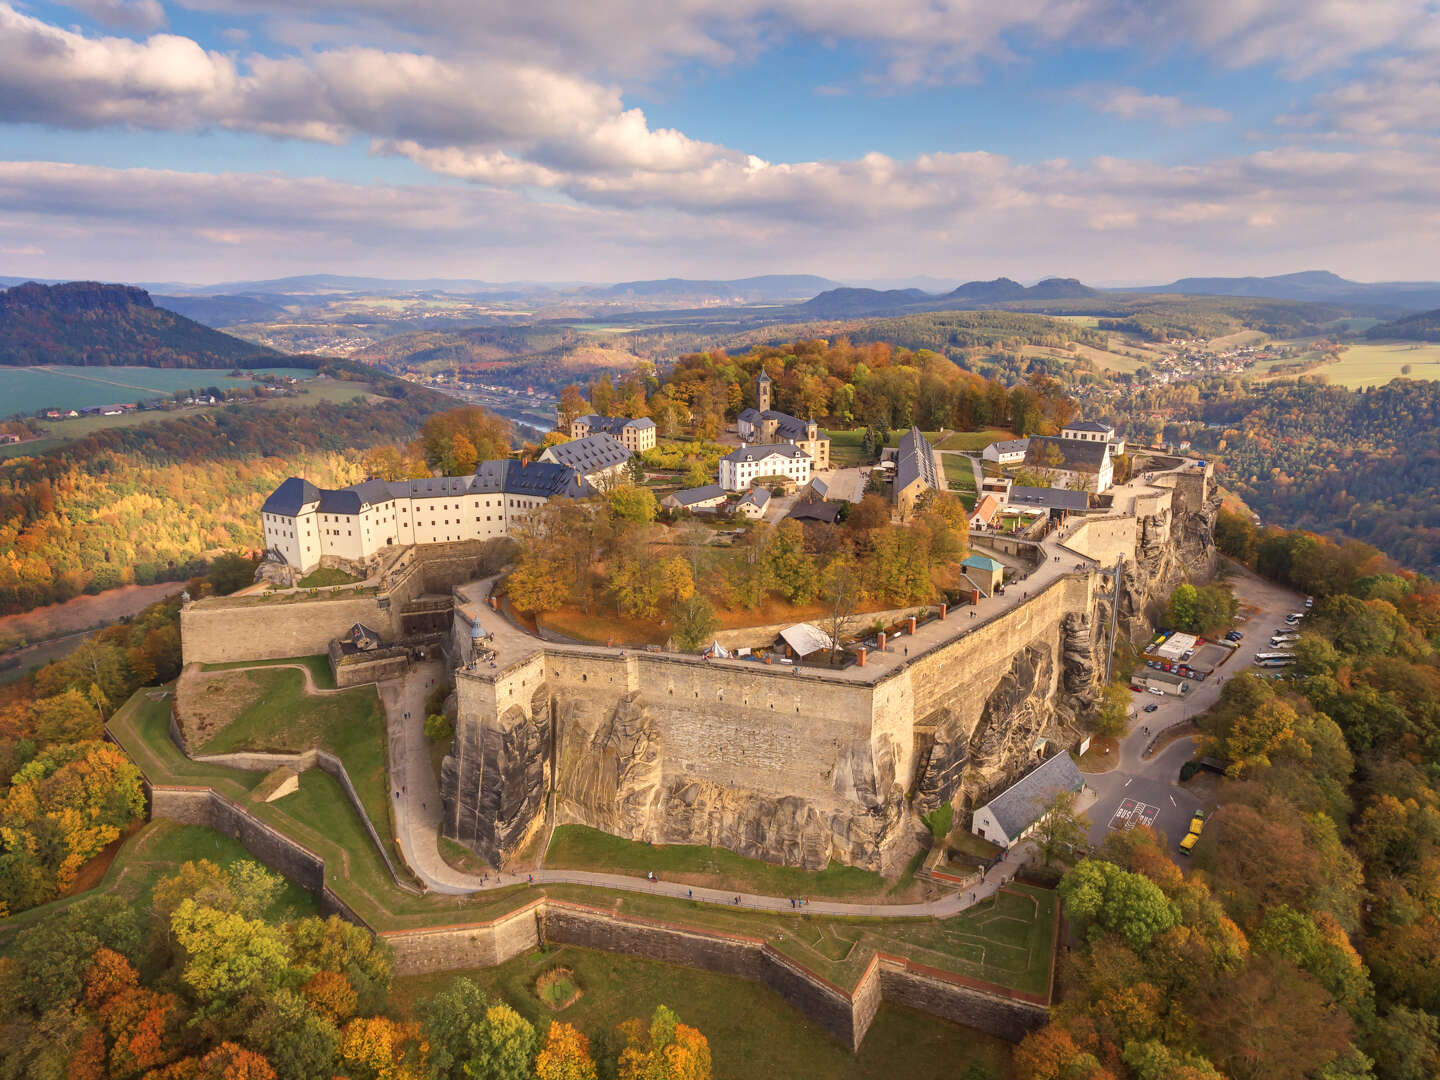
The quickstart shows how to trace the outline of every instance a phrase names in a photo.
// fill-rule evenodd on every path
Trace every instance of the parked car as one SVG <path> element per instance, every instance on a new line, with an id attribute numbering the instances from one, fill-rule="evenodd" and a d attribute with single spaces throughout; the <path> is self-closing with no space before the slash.
<path id="1" fill-rule="evenodd" d="M 1226 634 L 1226 639 L 1231 641 L 1238 642 L 1243 640 L 1245 635 L 1242 631 L 1236 630 L 1232 630 Z"/>
<path id="2" fill-rule="evenodd" d="M 1314 602 L 1313 597 L 1306 597 L 1305 603 L 1305 607 L 1307 610 L 1313 607 Z"/>
<path id="3" fill-rule="evenodd" d="M 1158 710 L 1158 704 L 1154 703 L 1150 703 L 1145 706 L 1143 710 L 1146 713 L 1150 713 Z"/>
<path id="4" fill-rule="evenodd" d="M 1153 695 L 1160 696 L 1166 696 L 1166 691 L 1154 687 L 1147 688 L 1147 692 Z"/>

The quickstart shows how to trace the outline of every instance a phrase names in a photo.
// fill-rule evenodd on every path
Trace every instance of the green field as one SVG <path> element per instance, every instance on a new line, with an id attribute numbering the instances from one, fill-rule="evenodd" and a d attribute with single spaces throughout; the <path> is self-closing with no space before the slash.
<path id="1" fill-rule="evenodd" d="M 305 588 L 314 588 L 357 583 L 360 579 L 342 570 L 335 568 L 320 567 L 308 574 L 297 582 L 298 587 Z"/>
<path id="2" fill-rule="evenodd" d="M 1381 385 L 1400 377 L 1421 380 L 1440 380 L 1440 343 L 1425 343 L 1386 341 L 1351 345 L 1346 348 L 1338 362 L 1322 365 L 1311 373 L 1324 375 L 1330 383 L 1352 389 Z M 1411 368 L 1408 373 L 1401 369 Z"/>
<path id="3" fill-rule="evenodd" d="M 978 491 L 972 466 L 969 458 L 954 454 L 943 454 L 942 458 L 944 473 L 950 490 L 956 493 L 967 510 L 973 510 L 978 498 Z"/>
<path id="4" fill-rule="evenodd" d="M 1008 429 L 989 428 L 978 431 L 964 432 L 951 432 L 937 446 L 942 450 L 981 451 L 992 442 L 1012 440 L 1018 437 Z"/>
<path id="5" fill-rule="evenodd" d="M 861 447 L 865 432 L 863 428 L 848 430 L 827 430 L 822 433 L 831 440 L 831 457 L 832 465 L 838 468 L 852 467 L 870 462 L 862 456 Z M 909 430 L 896 430 L 889 433 L 886 445 L 892 447 L 898 446 L 899 439 Z M 940 435 L 937 431 L 922 432 L 933 444 Z"/>
<path id="6" fill-rule="evenodd" d="M 302 673 L 289 669 L 259 670 L 218 677 L 206 683 L 206 701 L 230 679 L 237 688 L 235 713 L 230 722 L 193 750 L 198 753 L 219 754 L 244 750 L 298 752 L 317 747 L 328 750 L 340 758 L 381 839 L 389 845 L 392 835 L 386 761 L 386 718 L 374 686 L 361 686 L 335 694 L 307 695 Z M 391 846 L 392 861 L 399 859 Z"/>
<path id="7" fill-rule="evenodd" d="M 654 845 L 631 841 L 580 825 L 561 825 L 555 829 L 545 859 L 546 867 L 623 873 L 640 876 L 652 871 L 669 880 L 758 894 L 837 899 L 864 899 L 890 896 L 889 902 L 902 902 L 893 895 L 896 884 L 872 872 L 832 862 L 826 870 L 817 872 L 746 858 L 726 849 L 693 845 Z"/>
<path id="8" fill-rule="evenodd" d="M 591 1040 L 597 1058 L 613 1052 L 616 1025 L 633 1016 L 647 1017 L 663 1003 L 706 1036 L 712 1052 L 714 1080 L 752 1080 L 763 1077 L 790 1080 L 892 1080 L 899 1076 L 919 1078 L 989 1076 L 998 1080 L 1009 1073 L 1010 1048 L 1005 1042 L 913 1010 L 882 1003 L 858 1053 L 851 1052 L 767 988 L 743 979 L 617 954 L 569 946 L 532 951 L 492 968 L 397 978 L 392 987 L 392 1003 L 403 1013 L 413 1013 L 414 1002 L 431 997 L 462 975 L 541 1026 L 553 1019 L 574 1025 Z M 579 999 L 557 1013 L 541 1003 L 534 990 L 537 978 L 556 967 L 570 968 L 583 993 Z M 967 1072 L 976 1063 L 987 1071 Z"/>
<path id="9" fill-rule="evenodd" d="M 203 664 L 201 670 L 208 671 L 231 670 L 252 667 L 280 666 L 298 664 L 310 669 L 313 684 L 320 689 L 335 689 L 334 679 L 327 655 L 304 656 L 263 660 L 253 660 Z"/>
<path id="10" fill-rule="evenodd" d="M 189 369 L 125 366 L 44 365 L 34 367 L 0 366 L 0 397 L 11 414 L 31 415 L 48 408 L 75 409 L 118 403 L 128 403 L 167 397 L 177 392 L 215 387 L 225 390 L 251 387 L 256 381 L 247 377 L 230 377 L 233 367 L 220 369 Z M 314 376 L 312 369 L 274 367 L 255 370 L 300 379 Z"/>

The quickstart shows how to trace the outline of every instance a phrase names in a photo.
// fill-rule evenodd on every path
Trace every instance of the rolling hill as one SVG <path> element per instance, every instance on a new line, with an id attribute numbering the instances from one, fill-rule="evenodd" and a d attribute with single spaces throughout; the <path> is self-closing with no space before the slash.
<path id="1" fill-rule="evenodd" d="M 1434 342 L 1440 342 L 1440 309 L 1419 313 L 1388 322 L 1377 324 L 1366 332 L 1367 338 L 1376 340 L 1391 339 Z"/>
<path id="2" fill-rule="evenodd" d="M 223 334 L 166 309 L 155 306 L 148 293 L 135 287 L 91 282 L 73 282 L 57 285 L 24 284 L 0 292 L 0 365 L 66 364 L 91 366 L 132 365 L 187 368 L 218 368 L 280 361 L 285 355 Z"/>
<path id="3" fill-rule="evenodd" d="M 1072 278 L 1050 278 L 1028 287 L 1008 278 L 1002 277 L 989 281 L 973 281 L 961 285 L 950 292 L 938 295 L 916 289 L 880 290 L 857 288 L 836 288 L 819 294 L 796 309 L 799 314 L 810 317 L 899 314 L 911 312 L 982 308 L 1001 305 L 1022 307 L 1028 304 L 1061 300 L 1081 300 L 1106 296 Z"/>
<path id="4" fill-rule="evenodd" d="M 1125 290 L 1133 293 L 1231 296 L 1299 300 L 1317 302 L 1376 305 L 1413 310 L 1440 307 L 1440 282 L 1385 282 L 1367 283 L 1348 280 L 1328 271 L 1306 271 L 1297 273 L 1265 277 L 1188 277 L 1163 285 L 1143 286 Z"/>

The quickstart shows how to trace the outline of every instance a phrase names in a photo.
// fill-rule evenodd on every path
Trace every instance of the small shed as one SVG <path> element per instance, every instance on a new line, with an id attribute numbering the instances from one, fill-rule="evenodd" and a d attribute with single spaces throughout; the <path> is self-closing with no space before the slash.
<path id="1" fill-rule="evenodd" d="M 691 512 L 714 513 L 726 502 L 727 494 L 717 483 L 700 487 L 680 490 L 672 493 L 661 500 L 661 506 L 668 509 L 683 509 Z"/>
<path id="2" fill-rule="evenodd" d="M 1033 829 L 1045 815 L 1046 809 L 1060 791 L 1082 792 L 1085 788 L 1083 776 L 1068 753 L 1062 751 L 1035 769 L 975 811 L 972 819 L 971 832 L 1004 848 L 1011 847 Z"/>
<path id="3" fill-rule="evenodd" d="M 1004 565 L 989 556 L 973 554 L 964 559 L 961 564 L 964 574 L 978 586 L 987 595 L 993 594 L 997 586 L 1003 582 Z"/>
<path id="4" fill-rule="evenodd" d="M 975 509 L 970 518 L 970 529 L 975 530 L 991 527 L 1001 508 L 1001 502 L 998 496 L 987 492 L 978 502 Z"/>

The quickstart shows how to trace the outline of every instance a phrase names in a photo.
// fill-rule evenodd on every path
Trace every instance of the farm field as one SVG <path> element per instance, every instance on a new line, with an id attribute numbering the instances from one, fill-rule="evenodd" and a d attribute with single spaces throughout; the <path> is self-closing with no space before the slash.
<path id="1" fill-rule="evenodd" d="M 569 946 L 532 951 L 495 967 L 396 978 L 390 996 L 397 1009 L 410 1013 L 414 1002 L 428 998 L 461 976 L 471 979 L 492 999 L 501 999 L 538 1025 L 555 1018 L 575 1026 L 590 1039 L 596 1050 L 615 1046 L 615 1026 L 633 1016 L 648 1017 L 657 1005 L 666 1004 L 686 1023 L 698 1028 L 710 1042 L 715 1080 L 746 1080 L 753 1077 L 784 1077 L 793 1080 L 890 1080 L 894 1077 L 970 1076 L 1002 1077 L 1009 1075 L 1010 1047 L 999 1039 L 908 1009 L 883 1002 L 859 1051 L 853 1054 L 766 987 L 738 978 L 607 952 Z M 582 994 L 567 1007 L 553 1011 L 536 994 L 536 982 L 543 974 L 561 967 L 569 969 Z"/>
<path id="2" fill-rule="evenodd" d="M 118 402 L 130 402 L 169 396 L 178 391 L 214 386 L 224 389 L 249 388 L 255 381 L 248 378 L 233 378 L 228 373 L 231 369 L 180 369 L 120 366 L 114 367 L 90 367 L 70 365 L 48 365 L 41 367 L 0 367 L 0 399 L 7 403 L 9 413 L 32 414 L 44 408 L 79 409 Z M 258 371 L 303 378 L 313 376 L 313 370 L 297 368 L 265 368 Z"/>
<path id="3" fill-rule="evenodd" d="M 1404 377 L 1419 380 L 1440 380 L 1440 344 L 1402 341 L 1390 341 L 1349 345 L 1338 362 L 1322 365 L 1313 373 L 1325 375 L 1330 383 L 1352 389 L 1382 385 L 1396 378 Z M 1407 367 L 1412 369 L 1407 373 L 1402 370 Z"/>

